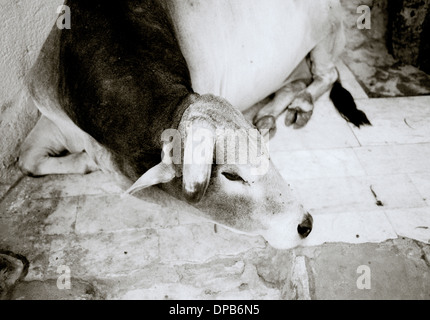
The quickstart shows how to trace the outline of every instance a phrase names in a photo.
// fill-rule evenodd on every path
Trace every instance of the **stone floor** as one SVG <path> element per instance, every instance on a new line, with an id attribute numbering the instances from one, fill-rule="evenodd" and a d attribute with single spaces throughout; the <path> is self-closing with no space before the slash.
<path id="1" fill-rule="evenodd" d="M 283 127 L 281 119 L 276 137 L 270 143 L 270 151 L 275 164 L 303 204 L 314 215 L 314 229 L 303 247 L 286 251 L 274 250 L 261 238 L 237 234 L 202 220 L 196 216 L 196 210 L 154 188 L 144 192 L 142 201 L 132 197 L 120 198 L 121 190 L 108 175 L 98 172 L 89 175 L 51 176 L 40 178 L 21 177 L 14 185 L 0 185 L 0 249 L 24 255 L 29 262 L 28 275 L 7 294 L 10 299 L 410 299 L 430 299 L 430 96 L 399 98 L 369 99 L 346 66 L 339 64 L 343 84 L 351 91 L 359 107 L 366 112 L 374 126 L 357 129 L 348 124 L 337 114 L 326 95 L 317 102 L 313 118 L 306 128 L 298 131 Z M 71 277 L 71 288 L 67 289 L 67 271 Z"/>

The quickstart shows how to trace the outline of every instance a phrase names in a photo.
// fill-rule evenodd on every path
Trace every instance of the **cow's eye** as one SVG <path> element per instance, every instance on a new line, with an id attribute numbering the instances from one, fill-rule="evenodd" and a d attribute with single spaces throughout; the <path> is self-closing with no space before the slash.
<path id="1" fill-rule="evenodd" d="M 243 178 L 238 175 L 233 173 L 223 172 L 222 175 L 227 179 L 231 181 L 236 181 L 245 182 L 245 180 Z"/>

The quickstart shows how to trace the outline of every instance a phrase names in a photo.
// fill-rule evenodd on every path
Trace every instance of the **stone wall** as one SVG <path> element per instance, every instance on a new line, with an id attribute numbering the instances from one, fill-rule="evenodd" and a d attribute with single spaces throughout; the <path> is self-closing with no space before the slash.
<path id="1" fill-rule="evenodd" d="M 406 64 L 410 64 L 419 68 L 430 74 L 430 0 L 391 0 L 388 7 L 389 15 L 388 42 L 389 49 L 393 56 Z"/>
<path id="2" fill-rule="evenodd" d="M 385 44 L 389 18 L 387 8 L 388 4 L 388 0 L 340 0 L 343 8 L 343 14 L 344 24 L 346 28 L 347 40 L 347 50 L 353 50 L 364 45 L 369 42 L 379 41 Z M 357 12 L 357 8 L 363 5 L 368 6 L 371 10 L 371 29 L 359 29 L 357 26 L 357 22 L 361 14 Z"/>
<path id="3" fill-rule="evenodd" d="M 419 37 L 412 37 L 407 35 L 413 34 L 412 30 L 421 31 L 418 27 L 411 27 L 416 24 L 410 22 L 411 28 L 406 28 L 405 23 L 394 26 L 393 9 L 396 5 L 395 2 L 410 1 L 406 0 L 341 0 L 344 11 L 343 13 L 347 39 L 346 49 L 342 57 L 344 62 L 351 70 L 369 97 L 375 98 L 426 95 L 430 94 L 430 76 L 416 67 L 420 66 L 424 71 L 423 64 L 417 63 L 418 50 L 422 56 L 422 61 L 429 60 L 428 47 L 429 41 L 421 41 Z M 371 10 L 371 29 L 358 29 L 357 22 L 361 14 L 357 12 L 357 8 L 362 5 L 367 5 Z M 423 16 L 412 10 L 406 9 L 401 6 L 398 12 L 407 17 Z M 392 50 L 393 39 L 397 39 L 396 52 Z M 427 46 L 427 51 L 419 50 L 420 46 Z M 398 33 L 394 28 L 401 29 Z M 414 58 L 413 62 L 410 58 Z"/>
<path id="4" fill-rule="evenodd" d="M 24 77 L 34 62 L 43 43 L 56 20 L 57 15 L 56 11 L 58 6 L 62 4 L 64 0 L 0 0 L 0 124 L 0 184 L 9 184 L 14 178 L 15 174 L 14 165 L 17 159 L 19 146 L 34 124 L 38 116 L 36 109 L 29 102 L 28 97 L 22 91 Z"/>
<path id="5" fill-rule="evenodd" d="M 430 74 L 430 0 L 340 0 L 344 9 L 344 23 L 345 21 L 348 42 L 347 49 L 353 50 L 369 43 L 379 46 L 386 46 L 392 57 L 405 65 L 411 65 L 417 67 Z M 357 18 L 361 15 L 357 13 L 357 8 L 362 5 L 368 5 L 371 9 L 371 29 L 361 30 L 357 28 Z"/>

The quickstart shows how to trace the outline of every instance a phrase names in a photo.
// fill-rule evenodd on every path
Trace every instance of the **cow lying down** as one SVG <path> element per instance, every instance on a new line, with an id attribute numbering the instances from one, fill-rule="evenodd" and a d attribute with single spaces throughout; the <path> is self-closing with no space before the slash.
<path id="1" fill-rule="evenodd" d="M 158 185 L 172 195 L 197 207 L 205 218 L 240 232 L 262 235 L 275 248 L 290 248 L 301 244 L 312 230 L 312 218 L 293 198 L 288 186 L 270 161 L 261 132 L 274 129 L 276 119 L 282 115 L 287 126 L 304 127 L 313 113 L 313 102 L 329 89 L 336 106 L 344 117 L 358 126 L 369 123 L 365 115 L 357 109 L 349 93 L 337 82 L 338 76 L 334 63 L 343 46 L 342 26 L 338 11 L 338 1 L 332 0 L 129 0 L 113 2 L 98 0 L 73 0 L 65 3 L 71 8 L 72 26 L 70 30 L 53 28 L 28 78 L 28 89 L 42 116 L 22 146 L 19 164 L 24 173 L 34 176 L 53 174 L 85 174 L 99 169 L 116 174 L 130 185 L 129 193 L 151 186 Z M 275 98 L 256 115 L 253 125 L 244 119 L 242 112 L 271 95 Z M 229 137 L 238 131 L 243 139 L 228 145 Z"/>

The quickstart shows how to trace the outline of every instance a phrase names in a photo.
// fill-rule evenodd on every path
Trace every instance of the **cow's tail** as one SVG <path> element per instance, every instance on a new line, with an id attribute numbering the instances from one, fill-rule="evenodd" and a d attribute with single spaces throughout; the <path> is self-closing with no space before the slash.
<path id="1" fill-rule="evenodd" d="M 359 128 L 363 125 L 372 125 L 364 112 L 358 109 L 350 92 L 344 88 L 338 79 L 333 86 L 332 91 L 331 89 L 330 97 L 334 105 L 343 118 L 354 125 Z"/>

